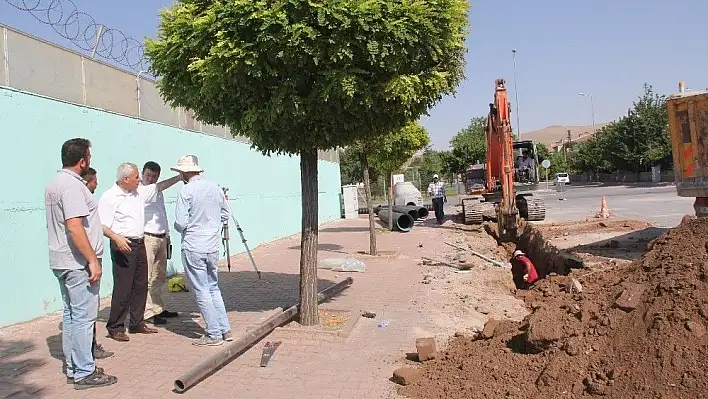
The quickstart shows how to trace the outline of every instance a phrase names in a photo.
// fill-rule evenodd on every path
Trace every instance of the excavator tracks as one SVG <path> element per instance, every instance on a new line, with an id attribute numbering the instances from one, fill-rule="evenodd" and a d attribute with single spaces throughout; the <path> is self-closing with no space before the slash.
<path id="1" fill-rule="evenodd" d="M 494 213 L 494 206 L 490 203 L 481 202 L 479 198 L 470 198 L 462 200 L 463 215 L 465 224 L 482 224 L 485 217 L 493 219 L 497 216 Z M 517 197 L 517 204 L 520 216 L 528 221 L 541 221 L 545 220 L 546 214 L 546 206 L 544 200 L 537 198 L 531 198 L 524 196 Z"/>
<path id="2" fill-rule="evenodd" d="M 542 199 L 534 198 L 524 198 L 523 204 L 520 200 L 519 205 L 521 216 L 528 221 L 540 221 L 545 220 L 546 214 L 546 208 L 545 203 Z"/>

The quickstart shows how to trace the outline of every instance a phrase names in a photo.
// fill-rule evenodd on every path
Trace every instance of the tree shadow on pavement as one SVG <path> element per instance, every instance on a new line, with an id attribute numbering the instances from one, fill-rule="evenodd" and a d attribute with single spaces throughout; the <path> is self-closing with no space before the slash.
<path id="1" fill-rule="evenodd" d="M 343 246 L 337 244 L 321 243 L 319 244 L 318 245 L 318 251 L 331 252 L 345 254 L 347 253 L 343 251 L 342 252 Z M 293 250 L 300 250 L 302 246 L 298 245 L 293 246 L 287 248 Z"/>
<path id="2" fill-rule="evenodd" d="M 417 220 L 415 225 L 422 225 L 426 227 L 435 228 L 447 229 L 454 230 L 459 230 L 456 226 L 459 222 L 460 224 L 463 222 L 461 218 L 456 215 L 445 214 L 443 218 L 443 224 L 438 224 L 434 214 L 431 213 L 426 219 L 422 220 Z"/>
<path id="3" fill-rule="evenodd" d="M 368 232 L 369 230 L 368 226 L 364 227 L 356 227 L 352 226 L 348 227 L 342 226 L 344 227 L 331 227 L 320 229 L 319 232 L 343 233 L 346 232 Z M 298 248 L 299 250 L 299 245 Z"/>
<path id="4" fill-rule="evenodd" d="M 0 397 L 5 398 L 34 398 L 42 396 L 41 391 L 45 387 L 40 387 L 36 383 L 27 381 L 26 376 L 34 369 L 44 365 L 44 360 L 30 357 L 35 348 L 35 344 L 27 340 L 14 340 L 0 339 Z"/>
<path id="5" fill-rule="evenodd" d="M 319 230 L 319 232 L 330 233 L 350 233 L 354 232 L 369 233 L 369 228 L 367 223 L 367 226 L 354 226 L 332 227 L 324 228 Z M 377 230 L 377 232 L 388 231 L 388 224 L 384 222 L 375 214 L 375 227 Z M 367 218 L 361 218 L 360 220 L 368 221 L 368 215 Z M 297 249 L 301 248 L 298 246 L 296 247 L 291 247 L 291 249 L 297 248 Z"/>
<path id="6" fill-rule="evenodd" d="M 597 241 L 592 243 L 584 244 L 569 248 L 566 251 L 574 253 L 582 253 L 597 256 L 619 259 L 630 260 L 635 260 L 642 256 L 647 250 L 647 244 L 652 240 L 658 237 L 670 229 L 666 228 L 648 227 L 644 229 L 633 231 L 614 237 Z"/>
<path id="7" fill-rule="evenodd" d="M 227 312 L 256 313 L 267 311 L 280 307 L 285 309 L 299 302 L 299 274 L 294 274 L 267 272 L 261 272 L 261 280 L 254 271 L 219 272 L 219 285 Z M 167 309 L 181 313 L 179 318 L 168 319 L 168 323 L 159 327 L 180 335 L 190 338 L 197 338 L 205 332 L 194 320 L 202 317 L 196 304 L 193 289 L 188 283 L 187 285 L 190 292 L 175 293 L 163 291 L 163 298 Z M 318 279 L 318 292 L 335 284 L 335 281 L 324 279 Z"/>
<path id="8" fill-rule="evenodd" d="M 49 353 L 51 357 L 59 361 L 56 366 L 61 368 L 62 373 L 66 374 L 66 363 L 63 351 L 62 342 L 62 323 L 60 322 L 57 328 L 61 331 L 58 334 L 52 335 L 46 338 L 46 342 Z"/>
<path id="9" fill-rule="evenodd" d="M 54 358 L 62 361 L 62 366 L 65 360 L 63 352 L 62 341 L 62 325 L 61 321 L 58 325 L 59 333 L 55 335 L 52 335 L 46 338 L 46 342 L 50 355 Z"/>

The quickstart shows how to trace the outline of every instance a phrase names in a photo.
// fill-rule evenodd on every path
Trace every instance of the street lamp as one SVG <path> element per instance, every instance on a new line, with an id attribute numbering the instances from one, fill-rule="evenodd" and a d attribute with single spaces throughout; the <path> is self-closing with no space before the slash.
<path id="1" fill-rule="evenodd" d="M 582 93 L 579 93 L 579 96 L 584 97 L 588 97 L 590 98 L 591 106 L 592 120 L 593 132 L 593 136 L 596 132 L 595 121 L 594 102 L 594 97 L 592 94 L 584 93 L 580 92 Z"/>
<path id="2" fill-rule="evenodd" d="M 516 111 L 516 134 L 517 140 L 520 136 L 519 110 L 518 90 L 517 85 L 516 62 L 516 49 L 512 49 L 513 68 L 514 84 L 515 99 Z"/>

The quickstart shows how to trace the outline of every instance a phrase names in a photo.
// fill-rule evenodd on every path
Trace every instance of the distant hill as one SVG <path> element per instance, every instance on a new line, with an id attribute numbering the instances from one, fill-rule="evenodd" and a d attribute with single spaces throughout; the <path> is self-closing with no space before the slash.
<path id="1" fill-rule="evenodd" d="M 562 140 L 567 139 L 567 131 L 571 130 L 571 141 L 579 140 L 581 141 L 591 136 L 593 132 L 593 128 L 592 125 L 586 126 L 575 126 L 553 125 L 545 128 L 529 132 L 521 133 L 520 138 L 522 140 L 533 140 L 537 142 L 545 144 L 550 148 Z M 609 123 L 603 123 L 601 124 L 596 124 L 596 129 L 598 130 Z"/>

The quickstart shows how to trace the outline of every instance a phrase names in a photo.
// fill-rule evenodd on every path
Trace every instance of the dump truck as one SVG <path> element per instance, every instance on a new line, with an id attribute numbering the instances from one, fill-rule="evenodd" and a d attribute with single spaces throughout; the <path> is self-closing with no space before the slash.
<path id="1" fill-rule="evenodd" d="M 679 197 L 695 197 L 694 208 L 697 217 L 708 217 L 708 91 L 689 91 L 685 89 L 685 83 L 679 82 L 679 92 L 668 97 L 666 103 L 668 113 L 670 138 L 672 146 L 676 188 Z"/>
<path id="2" fill-rule="evenodd" d="M 539 198 L 533 198 L 533 192 L 518 193 L 517 189 L 515 161 L 515 150 L 530 149 L 535 160 L 535 168 L 538 164 L 534 141 L 514 142 L 511 127 L 511 106 L 508 100 L 505 79 L 496 79 L 495 84 L 494 102 L 489 104 L 490 108 L 487 120 L 486 134 L 487 146 L 485 157 L 486 161 L 482 167 L 474 166 L 467 170 L 466 176 L 474 184 L 467 184 L 469 193 L 473 195 L 462 200 L 464 220 L 468 224 L 482 224 L 485 214 L 493 213 L 496 218 L 498 227 L 498 235 L 500 239 L 515 239 L 520 218 L 532 221 L 545 220 L 545 202 Z M 538 181 L 538 172 L 536 168 L 536 173 L 525 181 L 527 189 L 532 189 Z"/>

